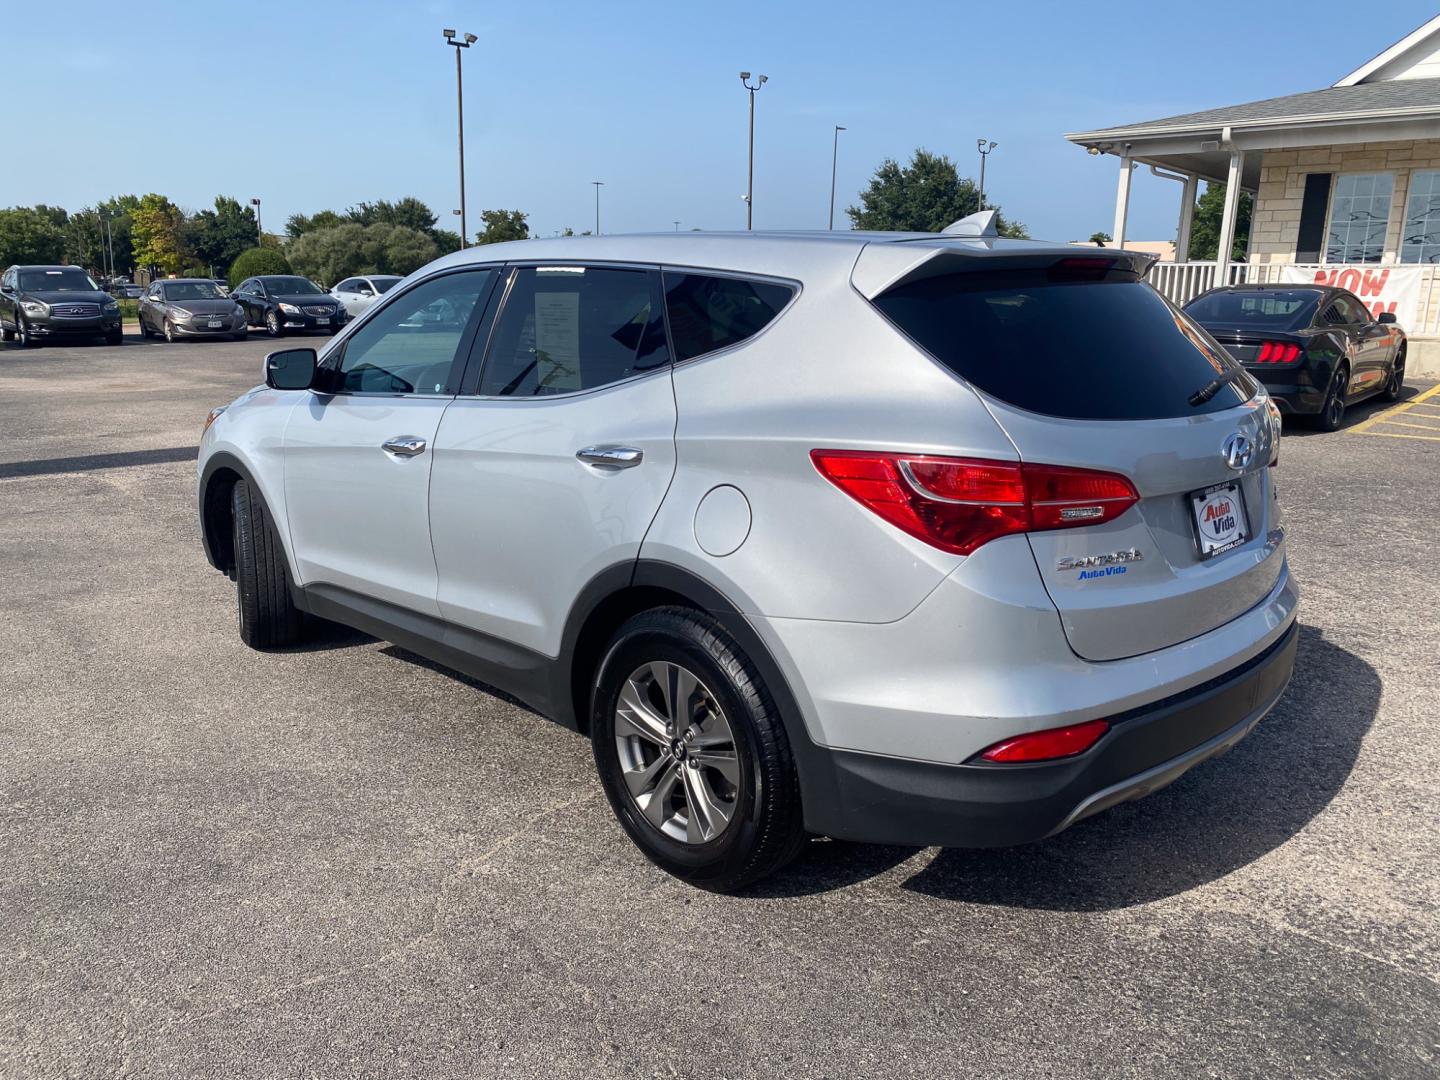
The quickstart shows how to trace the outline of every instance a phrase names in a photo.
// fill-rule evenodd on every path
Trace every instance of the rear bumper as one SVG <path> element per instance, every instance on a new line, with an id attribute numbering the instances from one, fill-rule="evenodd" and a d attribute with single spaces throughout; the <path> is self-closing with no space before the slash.
<path id="1" fill-rule="evenodd" d="M 1328 372 L 1324 380 L 1318 380 L 1317 375 L 1305 367 L 1283 370 L 1268 369 L 1263 365 L 1246 365 L 1246 371 L 1262 383 L 1282 414 L 1291 415 L 1318 414 L 1322 409 L 1328 384 Z"/>
<path id="2" fill-rule="evenodd" d="M 823 820 L 806 820 L 812 830 L 847 840 L 913 846 L 1001 847 L 1041 840 L 1109 807 L 1155 792 L 1198 764 L 1225 751 L 1246 736 L 1281 697 L 1293 669 L 1299 631 L 1293 621 L 1283 635 L 1262 652 L 1224 674 L 1158 702 L 1111 718 L 1112 728 L 1091 750 L 1075 757 L 1036 765 L 939 764 L 840 750 L 819 750 L 808 771 L 828 789 Z"/>

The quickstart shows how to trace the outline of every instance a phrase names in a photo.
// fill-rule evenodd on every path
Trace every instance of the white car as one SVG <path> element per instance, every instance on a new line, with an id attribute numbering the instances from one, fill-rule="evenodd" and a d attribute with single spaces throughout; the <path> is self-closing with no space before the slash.
<path id="1" fill-rule="evenodd" d="M 403 278 L 393 275 L 367 275 L 346 278 L 331 289 L 331 296 L 344 306 L 349 316 L 357 316 L 374 304 L 378 298 L 386 293 Z"/>
<path id="2" fill-rule="evenodd" d="M 255 649 L 285 648 L 303 637 L 308 616 L 343 622 L 472 676 L 591 736 L 600 781 L 625 832 L 656 865 L 706 889 L 733 890 L 780 867 L 811 834 L 902 845 L 1000 846 L 1041 839 L 1106 808 L 1153 791 L 1241 740 L 1280 698 L 1295 662 L 1297 603 L 1276 489 L 1280 417 L 1260 383 L 1143 280 L 1149 257 L 998 238 L 989 211 L 945 234 L 669 234 L 524 241 L 453 252 L 406 280 L 323 348 L 272 352 L 263 384 L 212 415 L 199 450 L 199 511 L 208 560 L 237 581 L 240 638 Z"/>

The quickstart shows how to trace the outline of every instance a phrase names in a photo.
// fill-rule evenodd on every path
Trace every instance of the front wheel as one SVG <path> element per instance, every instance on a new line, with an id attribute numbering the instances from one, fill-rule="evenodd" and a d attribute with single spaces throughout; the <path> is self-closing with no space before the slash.
<path id="1" fill-rule="evenodd" d="M 265 316 L 265 327 L 268 334 L 275 339 L 283 336 L 284 331 L 276 311 L 270 309 Z"/>
<path id="2" fill-rule="evenodd" d="M 592 702 L 591 733 L 599 777 L 615 814 L 631 839 L 660 868 L 696 886 L 721 893 L 736 890 L 777 870 L 792 858 L 805 839 L 798 779 L 789 742 L 776 705 L 752 663 L 721 625 L 705 614 L 684 608 L 666 607 L 644 612 L 629 619 L 616 634 L 602 662 Z"/>
<path id="3" fill-rule="evenodd" d="M 1403 393 L 1406 362 L 1406 353 L 1403 347 L 1398 351 L 1394 361 L 1390 378 L 1381 394 L 1382 399 L 1391 402 L 1398 401 Z"/>
<path id="4" fill-rule="evenodd" d="M 105 337 L 106 344 L 110 346 L 119 346 L 124 344 L 123 329 L 107 333 Z"/>
<path id="5" fill-rule="evenodd" d="M 176 335 L 172 323 L 167 318 L 163 325 L 163 333 L 165 341 L 173 344 L 176 340 Z"/>
<path id="6" fill-rule="evenodd" d="M 19 348 L 28 348 L 35 347 L 37 343 L 26 322 L 22 315 L 17 314 L 15 337 Z"/>
<path id="7" fill-rule="evenodd" d="M 290 579 L 284 551 L 260 493 L 244 480 L 238 480 L 231 493 L 232 535 L 240 637 L 243 642 L 254 649 L 267 650 L 290 645 L 300 638 L 303 626 L 301 613 L 294 605 L 290 590 Z"/>

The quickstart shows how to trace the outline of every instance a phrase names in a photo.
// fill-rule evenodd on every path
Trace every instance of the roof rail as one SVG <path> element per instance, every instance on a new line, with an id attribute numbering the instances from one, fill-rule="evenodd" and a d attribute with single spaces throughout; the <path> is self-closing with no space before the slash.
<path id="1" fill-rule="evenodd" d="M 983 210 L 952 223 L 941 231 L 943 235 L 971 236 L 976 237 L 999 237 L 997 224 L 998 210 Z"/>

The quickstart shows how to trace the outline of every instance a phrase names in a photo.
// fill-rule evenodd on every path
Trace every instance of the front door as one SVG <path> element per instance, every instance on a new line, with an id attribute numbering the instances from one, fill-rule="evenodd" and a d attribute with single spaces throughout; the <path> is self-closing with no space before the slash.
<path id="1" fill-rule="evenodd" d="M 446 412 L 436 439 L 430 505 L 441 614 L 448 621 L 555 657 L 565 620 L 581 588 L 601 571 L 633 561 L 674 474 L 676 416 L 657 271 L 565 265 L 512 268 L 475 395 L 462 393 Z"/>
<path id="2" fill-rule="evenodd" d="M 443 413 L 451 402 L 497 272 L 475 268 L 428 278 L 392 298 L 385 308 L 326 357 L 320 378 L 323 388 L 292 412 L 285 434 L 285 490 L 292 551 L 303 584 L 336 587 L 429 615 L 437 615 L 435 562 L 431 550 L 427 503 L 435 438 Z"/>
<path id="3" fill-rule="evenodd" d="M 1388 330 L 1374 319 L 1368 309 L 1359 299 L 1348 293 L 1340 293 L 1335 301 L 1345 315 L 1356 344 L 1355 368 L 1352 379 L 1353 392 L 1364 394 L 1379 390 L 1388 376 L 1387 366 L 1390 352 L 1390 335 Z"/>

